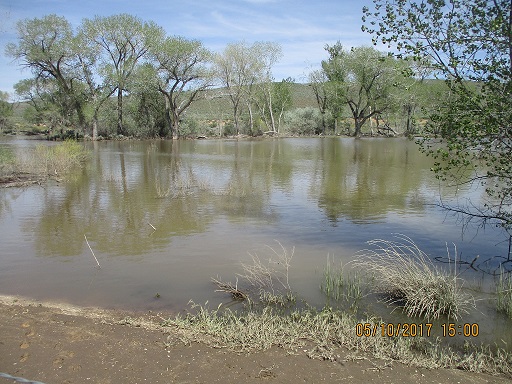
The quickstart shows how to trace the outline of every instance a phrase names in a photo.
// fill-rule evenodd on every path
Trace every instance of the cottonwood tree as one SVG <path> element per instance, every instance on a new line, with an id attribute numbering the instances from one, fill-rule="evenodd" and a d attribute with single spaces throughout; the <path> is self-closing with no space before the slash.
<path id="1" fill-rule="evenodd" d="M 273 94 L 273 101 L 270 103 L 274 118 L 274 125 L 275 123 L 275 119 L 277 116 L 277 123 L 276 127 L 277 133 L 279 133 L 284 113 L 287 110 L 291 107 L 293 103 L 291 86 L 295 82 L 291 77 L 284 79 L 281 82 L 273 83 L 272 96 Z"/>
<path id="2" fill-rule="evenodd" d="M 213 76 L 208 66 L 212 56 L 199 40 L 190 40 L 177 36 L 164 38 L 151 49 L 151 56 L 154 58 L 158 89 L 165 98 L 166 117 L 173 140 L 179 137 L 179 130 L 180 120 L 187 109 L 203 92 L 212 86 Z"/>
<path id="3" fill-rule="evenodd" d="M 216 74 L 221 84 L 225 88 L 232 105 L 233 111 L 233 116 L 236 134 L 240 133 L 240 116 L 244 103 L 247 107 L 249 112 L 251 129 L 254 121 L 252 107 L 254 96 L 254 85 L 263 81 L 267 81 L 268 76 L 271 72 L 271 66 L 276 63 L 276 59 L 279 55 L 280 49 L 277 44 L 269 42 L 257 42 L 250 46 L 245 42 L 237 42 L 239 43 L 228 44 L 224 51 L 220 54 L 216 55 L 214 62 Z"/>
<path id="4" fill-rule="evenodd" d="M 491 223 L 510 230 L 512 226 L 512 89 L 512 0 L 460 0 L 432 1 L 374 0 L 374 5 L 363 9 L 363 29 L 372 34 L 375 43 L 381 42 L 396 49 L 398 56 L 428 61 L 438 77 L 444 79 L 451 98 L 437 113 L 432 114 L 427 131 L 444 145 L 434 145 L 435 140 L 427 136 L 421 143 L 421 149 L 436 159 L 434 170 L 440 178 L 452 180 L 458 184 L 479 183 L 485 187 L 487 200 L 482 206 L 476 206 L 469 201 L 466 205 L 448 208 L 480 220 L 482 224 Z"/>
<path id="5" fill-rule="evenodd" d="M 339 42 L 332 46 L 327 45 L 325 48 L 329 54 L 329 58 L 321 63 L 327 78 L 327 102 L 336 108 L 343 104 L 348 106 L 354 121 L 355 129 L 354 136 L 360 136 L 362 132 L 362 127 L 370 118 L 381 114 L 392 106 L 392 94 L 400 80 L 402 76 L 396 65 L 395 61 L 371 47 L 360 47 L 344 50 Z"/>
<path id="6" fill-rule="evenodd" d="M 27 108 L 24 112 L 24 117 L 30 122 L 38 124 L 46 124 L 52 130 L 60 126 L 62 128 L 66 123 L 66 117 L 63 113 L 63 109 L 61 104 L 62 98 L 57 85 L 55 81 L 50 79 L 36 78 L 32 78 L 19 81 L 14 86 L 15 92 L 22 100 L 27 101 L 32 108 Z"/>
<path id="7" fill-rule="evenodd" d="M 107 17 L 96 16 L 92 19 L 85 19 L 82 25 L 83 33 L 93 42 L 102 49 L 99 58 L 100 65 L 98 73 L 103 79 L 103 84 L 109 84 L 111 92 L 117 92 L 117 134 L 127 135 L 126 129 L 123 124 L 123 94 L 129 91 L 128 86 L 130 78 L 147 53 L 150 47 L 163 33 L 163 29 L 152 22 L 144 22 L 139 18 L 126 14 L 119 14 Z"/>
<path id="8" fill-rule="evenodd" d="M 253 46 L 253 53 L 260 63 L 253 68 L 258 70 L 254 75 L 256 79 L 254 83 L 254 93 L 251 87 L 246 87 L 246 98 L 249 110 L 251 111 L 251 105 L 255 104 L 259 111 L 260 116 L 269 130 L 274 133 L 278 133 L 277 123 L 276 108 L 279 101 L 276 92 L 276 86 L 272 72 L 272 68 L 282 56 L 282 50 L 279 44 L 267 42 L 255 43 Z M 250 123 L 251 133 L 254 129 L 254 120 L 251 112 L 250 117 Z M 285 91 L 285 84 L 283 84 L 282 90 Z"/>
<path id="9" fill-rule="evenodd" d="M 324 133 L 326 130 L 326 115 L 328 111 L 328 104 L 327 85 L 328 79 L 325 70 L 313 70 L 308 74 L 309 85 L 312 89 L 322 118 L 322 129 Z M 335 128 L 335 132 L 337 132 L 336 126 Z"/>
<path id="10" fill-rule="evenodd" d="M 60 108 L 60 113 L 63 121 L 68 120 L 75 111 L 79 125 L 83 127 L 85 120 L 83 110 L 84 102 L 82 85 L 76 74 L 76 68 L 77 64 L 73 30 L 69 22 L 63 17 L 52 14 L 41 18 L 27 19 L 22 20 L 17 23 L 18 43 L 9 43 L 6 47 L 6 55 L 20 62 L 21 66 L 30 70 L 38 84 L 47 84 L 54 83 L 55 92 L 52 96 Z"/>
<path id="11" fill-rule="evenodd" d="M 74 43 L 76 47 L 78 67 L 77 72 L 86 87 L 88 105 L 92 115 L 92 139 L 95 141 L 98 137 L 98 124 L 100 110 L 106 101 L 115 93 L 116 89 L 107 79 L 97 75 L 101 72 L 103 63 L 99 62 L 102 53 L 101 48 L 95 41 L 95 36 L 93 32 L 90 28 L 85 28 L 81 25 L 74 40 Z"/>

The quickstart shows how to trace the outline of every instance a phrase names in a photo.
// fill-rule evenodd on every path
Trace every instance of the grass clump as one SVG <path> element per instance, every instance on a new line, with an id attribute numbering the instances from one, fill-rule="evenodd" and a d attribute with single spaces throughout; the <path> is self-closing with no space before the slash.
<path id="1" fill-rule="evenodd" d="M 496 309 L 500 312 L 504 313 L 510 318 L 512 318 L 512 278 L 511 274 L 501 270 L 496 283 L 496 298 L 497 300 L 496 305 Z"/>
<path id="2" fill-rule="evenodd" d="M 0 146 L 0 177 L 9 174 L 13 171 L 16 159 L 12 149 L 4 146 Z"/>
<path id="3" fill-rule="evenodd" d="M 400 241 L 373 240 L 368 243 L 376 249 L 362 251 L 362 260 L 358 263 L 371 274 L 374 280 L 374 288 L 377 292 L 385 295 L 389 303 L 401 306 L 409 317 L 420 316 L 429 319 L 436 319 L 444 315 L 457 320 L 462 313 L 467 313 L 469 307 L 475 307 L 474 298 L 463 290 L 462 283 L 455 272 L 450 273 L 434 265 L 430 258 L 409 238 L 405 236 L 396 236 Z"/>
<path id="4" fill-rule="evenodd" d="M 366 294 L 366 287 L 367 283 L 362 273 L 356 269 L 348 268 L 350 265 L 341 263 L 338 267 L 334 266 L 332 261 L 328 258 L 326 266 L 324 270 L 324 280 L 320 287 L 321 291 L 325 294 L 328 299 L 343 303 L 348 304 L 350 308 L 357 308 L 359 302 Z"/>

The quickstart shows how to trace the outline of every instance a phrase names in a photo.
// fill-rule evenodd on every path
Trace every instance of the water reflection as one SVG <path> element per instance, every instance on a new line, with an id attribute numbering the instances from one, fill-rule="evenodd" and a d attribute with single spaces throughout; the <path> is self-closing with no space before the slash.
<path id="1" fill-rule="evenodd" d="M 424 198 L 418 194 L 426 180 L 422 171 L 428 166 L 425 158 L 414 153 L 411 157 L 410 151 L 417 152 L 417 148 L 412 148 L 409 142 L 388 140 L 350 140 L 323 140 L 320 149 L 322 156 L 323 166 L 314 170 L 319 172 L 312 186 L 312 194 L 318 197 L 318 203 L 331 222 L 335 223 L 340 219 L 345 218 L 359 224 L 375 222 L 384 222 L 387 214 L 391 211 L 397 212 L 418 213 L 424 211 Z"/>

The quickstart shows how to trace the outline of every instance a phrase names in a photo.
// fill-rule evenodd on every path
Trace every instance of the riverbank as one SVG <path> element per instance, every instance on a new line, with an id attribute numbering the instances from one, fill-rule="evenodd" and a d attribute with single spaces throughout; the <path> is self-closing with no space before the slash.
<path id="1" fill-rule="evenodd" d="M 276 345 L 268 350 L 239 354 L 224 348 L 213 348 L 201 343 L 183 343 L 183 339 L 175 329 L 164 325 L 164 320 L 173 314 L 150 313 L 134 313 L 93 308 L 83 308 L 57 303 L 40 302 L 9 296 L 0 296 L 0 371 L 13 376 L 46 383 L 211 383 L 215 382 L 230 383 L 242 382 L 251 383 L 271 382 L 280 383 L 316 383 L 321 382 L 382 383 L 510 383 L 509 378 L 449 369 L 431 369 L 411 367 L 391 360 L 382 360 L 363 355 L 356 356 L 349 350 L 341 349 L 336 352 L 339 357 L 334 361 L 311 359 L 302 350 L 292 354 Z M 0 378 L 0 382 L 13 382 Z"/>

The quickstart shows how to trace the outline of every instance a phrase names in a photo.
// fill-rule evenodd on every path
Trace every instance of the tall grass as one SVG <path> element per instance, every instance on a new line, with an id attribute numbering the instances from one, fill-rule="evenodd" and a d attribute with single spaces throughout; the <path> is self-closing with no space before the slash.
<path id="1" fill-rule="evenodd" d="M 388 302 L 402 307 L 408 316 L 417 316 L 429 319 L 436 319 L 444 315 L 450 318 L 458 319 L 462 313 L 467 313 L 469 308 L 475 306 L 474 298 L 464 290 L 462 281 L 455 272 L 451 273 L 434 265 L 430 258 L 409 238 L 405 236 L 397 235 L 398 241 L 392 241 L 376 239 L 368 242 L 375 249 L 369 249 L 361 252 L 360 266 L 365 268 L 374 277 L 374 289 L 385 296 Z"/>
<path id="2" fill-rule="evenodd" d="M 13 170 L 15 165 L 15 160 L 16 160 L 15 156 L 13 152 L 10 148 L 6 147 L 0 146 L 0 177 L 5 175 L 8 174 L 12 173 Z"/>
<path id="3" fill-rule="evenodd" d="M 289 252 L 279 241 L 275 240 L 281 249 L 277 249 L 270 246 L 266 246 L 271 252 L 269 257 L 262 260 L 258 254 L 254 253 L 249 253 L 252 260 L 251 264 L 242 263 L 242 268 L 243 272 L 237 275 L 236 284 L 213 278 L 212 282 L 217 285 L 217 290 L 231 294 L 234 299 L 241 300 L 246 300 L 249 304 L 262 303 L 268 305 L 286 306 L 292 303 L 295 303 L 296 299 L 291 289 L 289 272 L 295 249 L 294 246 Z M 241 287 L 239 288 L 238 278 L 242 279 Z"/>
<path id="4" fill-rule="evenodd" d="M 497 300 L 496 307 L 498 311 L 506 314 L 510 318 L 512 318 L 512 277 L 510 272 L 506 272 L 501 269 L 498 279 L 496 283 L 496 296 Z"/>
<path id="5" fill-rule="evenodd" d="M 67 173 L 76 167 L 83 165 L 89 155 L 89 153 L 82 144 L 72 140 L 68 140 L 56 145 L 39 144 L 32 150 L 27 151 L 18 155 L 16 161 L 16 167 L 18 172 L 34 174 L 42 177 L 55 176 L 61 176 Z"/>

